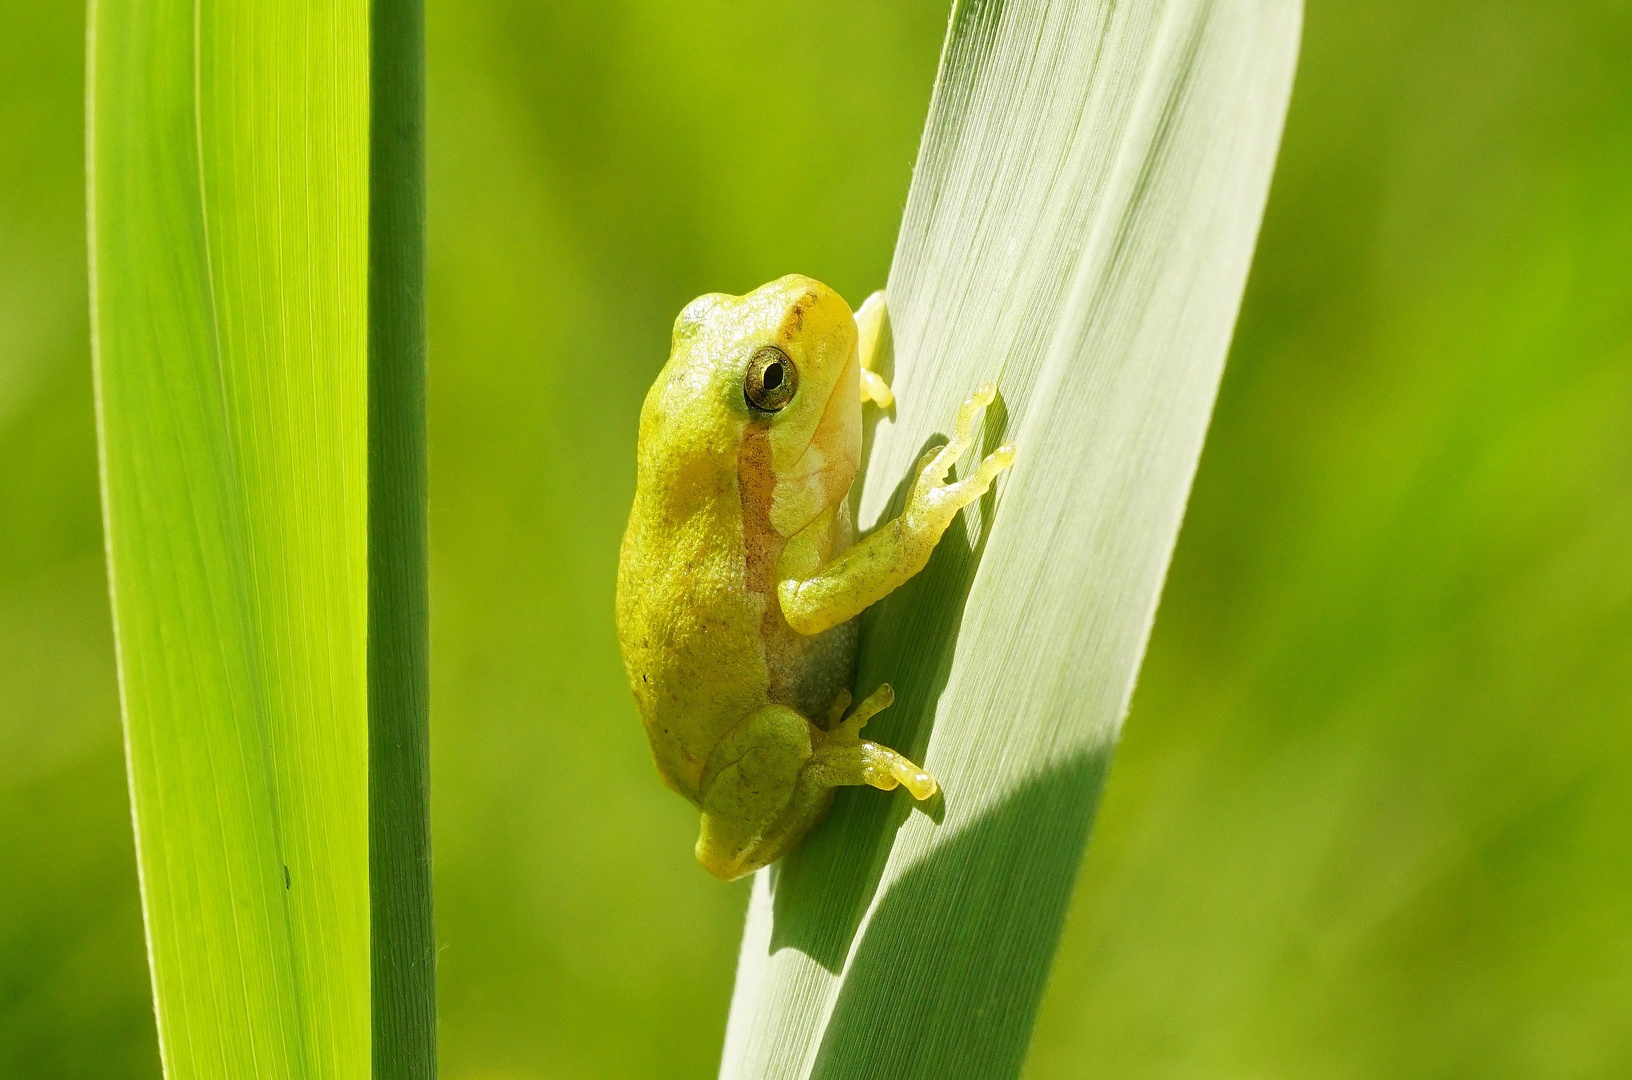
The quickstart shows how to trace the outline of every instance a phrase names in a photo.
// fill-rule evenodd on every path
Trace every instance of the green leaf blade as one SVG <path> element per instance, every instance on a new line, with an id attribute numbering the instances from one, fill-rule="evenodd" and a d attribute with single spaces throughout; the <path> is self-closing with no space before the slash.
<path id="1" fill-rule="evenodd" d="M 986 417 L 979 453 L 1012 440 L 1021 455 L 1011 474 L 949 533 L 925 573 L 864 617 L 857 694 L 890 680 L 898 703 L 869 727 L 869 736 L 923 759 L 943 783 L 944 803 L 919 810 L 871 792 L 841 792 L 829 821 L 782 865 L 756 879 L 721 1072 L 724 1077 L 1000 1077 L 1019 1073 L 1106 769 L 1135 679 L 1211 410 L 1269 184 L 1295 63 L 1301 12 L 1297 2 L 1104 4 L 1012 2 L 960 4 L 955 10 L 889 283 L 898 406 L 875 430 L 857 520 L 867 529 L 897 512 L 903 478 L 977 384 L 996 379 L 1003 399 Z"/>
<path id="2" fill-rule="evenodd" d="M 369 16 L 366 4 L 220 4 L 102 0 L 93 7 L 90 167 L 95 336 L 107 531 L 134 813 L 162 1052 L 167 1076 L 367 1076 L 370 1064 L 367 733 L 367 331 Z"/>

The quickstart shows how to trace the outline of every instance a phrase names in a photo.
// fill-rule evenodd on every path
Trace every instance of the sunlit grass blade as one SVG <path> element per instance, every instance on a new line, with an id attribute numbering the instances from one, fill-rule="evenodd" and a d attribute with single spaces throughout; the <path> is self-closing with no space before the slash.
<path id="1" fill-rule="evenodd" d="M 431 1075 L 431 953 L 424 764 L 423 380 L 417 4 L 397 5 L 383 18 L 364 1 L 95 0 L 92 4 L 88 138 L 94 337 L 106 524 L 132 802 L 160 1043 L 167 1077 L 367 1077 L 381 1059 L 383 1076 Z M 391 130 L 371 142 L 371 107 Z"/>
<path id="2" fill-rule="evenodd" d="M 868 729 L 880 741 L 922 759 L 943 783 L 944 800 L 922 808 L 869 791 L 842 791 L 828 821 L 793 855 L 756 878 L 722 1066 L 723 1077 L 1008 1077 L 1019 1072 L 1114 743 L 1134 684 L 1207 425 L 1262 214 L 1295 68 L 1302 7 L 1294 0 L 1134 2 L 991 0 L 956 5 L 889 282 L 897 407 L 874 431 L 858 521 L 866 528 L 897 511 L 902 481 L 930 441 L 944 437 L 957 405 L 979 383 L 996 378 L 1002 391 L 975 454 L 1013 441 L 1019 464 L 945 539 L 925 573 L 864 617 L 858 694 L 890 680 L 898 702 Z"/>

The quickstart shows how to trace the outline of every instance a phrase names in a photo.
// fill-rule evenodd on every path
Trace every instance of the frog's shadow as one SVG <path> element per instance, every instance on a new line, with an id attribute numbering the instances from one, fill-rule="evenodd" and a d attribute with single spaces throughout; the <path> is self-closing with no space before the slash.
<path id="1" fill-rule="evenodd" d="M 867 725 L 866 736 L 922 762 L 939 700 L 947 685 L 969 591 L 989 538 L 996 502 L 995 489 L 980 499 L 978 536 L 970 537 L 967 511 L 957 514 L 924 570 L 860 617 L 860 659 L 854 691 L 858 699 L 888 681 L 898 693 L 894 704 Z M 925 813 L 938 824 L 944 817 L 946 799 L 957 795 L 943 791 L 920 805 L 899 789 L 888 796 L 870 788 L 841 788 L 826 820 L 798 847 L 769 870 L 774 912 L 770 951 L 794 947 L 834 974 L 842 969 L 861 920 L 877 889 L 896 833 L 914 811 Z M 983 457 L 1002 443 L 1008 424 L 1007 408 L 1000 396 L 986 410 L 979 452 Z M 880 524 L 900 514 L 915 474 L 914 464 L 897 483 Z M 913 461 L 948 441 L 944 434 L 926 439 Z"/>

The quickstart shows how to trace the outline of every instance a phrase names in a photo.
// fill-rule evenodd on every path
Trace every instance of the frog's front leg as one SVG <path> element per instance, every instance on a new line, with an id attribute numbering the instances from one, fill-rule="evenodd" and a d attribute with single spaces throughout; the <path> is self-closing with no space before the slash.
<path id="1" fill-rule="evenodd" d="M 850 717 L 836 724 L 831 732 L 821 732 L 795 710 L 781 705 L 768 705 L 754 711 L 723 738 L 709 757 L 702 783 L 702 826 L 695 852 L 700 863 L 722 880 L 733 880 L 770 863 L 794 846 L 829 809 L 836 787 L 868 785 L 887 791 L 903 784 L 918 799 L 930 798 L 938 788 L 934 778 L 899 753 L 858 737 L 861 726 L 893 701 L 893 690 L 886 684 L 861 703 Z M 844 693 L 834 711 L 836 717 L 850 700 Z"/>
<path id="2" fill-rule="evenodd" d="M 894 402 L 893 392 L 878 370 L 881 359 L 881 346 L 886 308 L 883 291 L 874 291 L 854 313 L 858 340 L 857 344 L 860 372 L 860 396 L 863 403 L 871 400 L 880 408 L 888 409 Z"/>
<path id="3" fill-rule="evenodd" d="M 983 460 L 973 475 L 948 485 L 945 480 L 953 464 L 973 444 L 973 418 L 996 398 L 995 384 L 985 384 L 959 408 L 954 434 L 948 444 L 929 452 L 920 460 L 914 485 L 902 514 L 884 525 L 809 578 L 782 580 L 778 586 L 779 600 L 786 622 L 801 634 L 814 635 L 850 619 L 897 588 L 925 566 L 938 540 L 961 509 L 985 494 L 998 473 L 1012 465 L 1016 454 L 1013 445 L 1001 446 Z"/>

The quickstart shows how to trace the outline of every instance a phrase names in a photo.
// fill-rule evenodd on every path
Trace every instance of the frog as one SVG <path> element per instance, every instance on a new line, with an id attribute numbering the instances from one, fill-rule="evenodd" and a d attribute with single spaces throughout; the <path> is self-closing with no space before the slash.
<path id="1" fill-rule="evenodd" d="M 850 494 L 860 469 L 864 404 L 893 409 L 895 397 L 879 369 L 886 303 L 881 291 L 853 311 L 837 291 L 797 273 L 779 278 L 744 295 L 706 294 L 686 304 L 673 324 L 669 357 L 644 399 L 638 426 L 635 495 L 620 549 L 615 601 L 616 629 L 627 676 L 661 780 L 702 811 L 695 857 L 713 876 L 729 882 L 767 866 L 792 849 L 829 810 L 838 787 L 904 788 L 918 801 L 934 798 L 940 785 L 929 772 L 894 750 L 861 737 L 862 726 L 895 700 L 886 682 L 851 708 L 860 614 L 918 573 L 959 511 L 985 494 L 1016 458 L 1014 445 L 998 446 L 964 478 L 949 479 L 954 464 L 972 447 L 974 421 L 996 398 L 995 384 L 983 384 L 957 409 L 952 436 L 920 457 L 901 513 L 858 539 L 853 528 Z"/>

